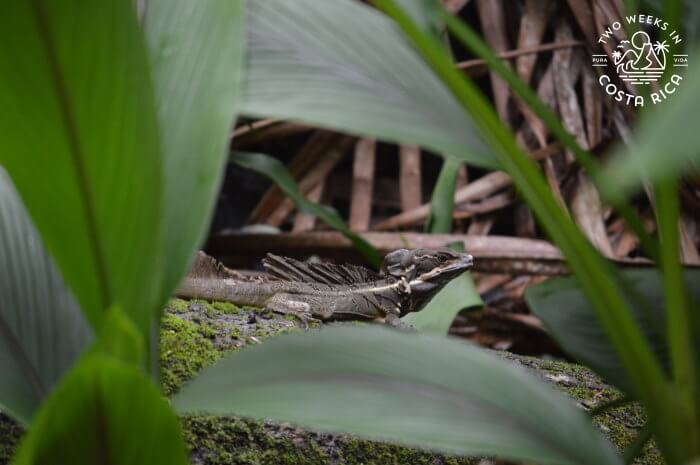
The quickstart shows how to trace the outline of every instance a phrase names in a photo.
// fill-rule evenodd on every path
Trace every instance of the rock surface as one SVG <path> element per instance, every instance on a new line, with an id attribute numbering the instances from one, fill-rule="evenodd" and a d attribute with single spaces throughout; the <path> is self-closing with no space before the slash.
<path id="1" fill-rule="evenodd" d="M 290 426 L 237 418 L 189 417 L 182 419 L 184 433 L 193 464 L 204 465 L 234 464 L 247 465 L 394 465 L 457 465 L 479 463 L 478 459 L 447 456 L 400 446 L 342 436 L 310 432 Z M 165 311 L 161 333 L 161 360 L 163 387 L 169 396 L 202 368 L 212 363 L 227 353 L 249 345 L 262 343 L 266 338 L 299 329 L 296 319 L 262 312 L 258 309 L 237 307 L 227 303 L 209 303 L 202 301 L 172 300 Z M 527 367 L 571 396 L 580 407 L 587 410 L 619 397 L 619 393 L 586 368 L 574 364 L 499 353 L 502 357 Z M 595 421 L 605 434 L 622 450 L 631 442 L 643 425 L 643 414 L 637 406 L 626 406 L 613 409 L 595 417 Z M 0 413 L 0 465 L 8 463 L 21 434 L 21 429 Z M 647 445 L 643 455 L 634 462 L 641 464 L 663 463 L 653 445 Z"/>

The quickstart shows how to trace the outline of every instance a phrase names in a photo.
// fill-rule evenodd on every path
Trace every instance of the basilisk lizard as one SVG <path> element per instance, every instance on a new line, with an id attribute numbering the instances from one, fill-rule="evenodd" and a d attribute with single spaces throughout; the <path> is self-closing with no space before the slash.
<path id="1" fill-rule="evenodd" d="M 294 259 L 268 254 L 262 262 L 269 278 L 253 280 L 224 266 L 208 255 L 200 251 L 191 270 L 176 292 L 179 297 L 228 301 L 240 305 L 259 306 L 276 313 L 295 315 L 305 324 L 311 320 L 368 320 L 400 327 L 408 326 L 399 319 L 409 313 L 421 310 L 440 289 L 457 276 L 472 267 L 473 259 L 470 255 L 446 249 L 400 249 L 387 254 L 379 273 L 355 265 L 338 265 L 327 263 L 306 263 Z"/>

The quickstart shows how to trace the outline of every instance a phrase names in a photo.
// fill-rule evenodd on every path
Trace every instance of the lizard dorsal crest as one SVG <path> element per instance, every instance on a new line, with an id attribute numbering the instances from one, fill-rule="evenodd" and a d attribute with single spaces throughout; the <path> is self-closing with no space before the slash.
<path id="1" fill-rule="evenodd" d="M 197 255 L 191 268 L 188 276 L 192 278 L 198 278 L 202 279 L 211 278 L 230 278 L 239 279 L 243 277 L 237 272 L 228 268 L 214 258 L 208 255 L 202 251 L 198 251 Z"/>
<path id="2" fill-rule="evenodd" d="M 291 258 L 279 256 L 267 253 L 267 257 L 263 261 L 263 265 L 268 274 L 278 279 L 289 281 L 295 281 L 308 283 L 337 284 L 357 284 L 375 281 L 380 279 L 378 274 L 366 268 L 352 265 L 339 265 L 327 263 L 306 263 Z"/>

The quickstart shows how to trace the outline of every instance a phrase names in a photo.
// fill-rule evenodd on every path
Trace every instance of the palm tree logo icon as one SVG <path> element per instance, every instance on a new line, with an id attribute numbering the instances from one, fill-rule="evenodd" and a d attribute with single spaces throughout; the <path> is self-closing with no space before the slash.
<path id="1" fill-rule="evenodd" d="M 623 40 L 618 45 L 612 56 L 618 74 L 622 80 L 637 85 L 647 85 L 658 80 L 662 75 L 666 66 L 666 56 L 670 48 L 664 39 L 663 43 L 657 40 L 653 45 L 649 33 L 638 31 L 632 35 L 631 40 Z"/>

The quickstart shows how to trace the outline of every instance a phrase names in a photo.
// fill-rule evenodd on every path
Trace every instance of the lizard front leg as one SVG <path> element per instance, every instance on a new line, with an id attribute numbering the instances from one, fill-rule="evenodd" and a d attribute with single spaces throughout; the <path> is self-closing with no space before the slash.
<path id="1" fill-rule="evenodd" d="M 332 315 L 332 310 L 329 310 L 327 316 L 324 312 L 312 307 L 311 303 L 302 300 L 292 294 L 280 293 L 282 294 L 276 294 L 268 299 L 265 303 L 265 309 L 275 313 L 294 316 L 302 323 L 304 327 L 308 327 L 309 322 L 319 322 L 328 318 Z"/>
<path id="2" fill-rule="evenodd" d="M 384 323 L 390 326 L 403 331 L 416 331 L 416 329 L 411 325 L 407 323 L 400 319 L 400 317 L 394 314 L 389 314 L 384 318 Z"/>

